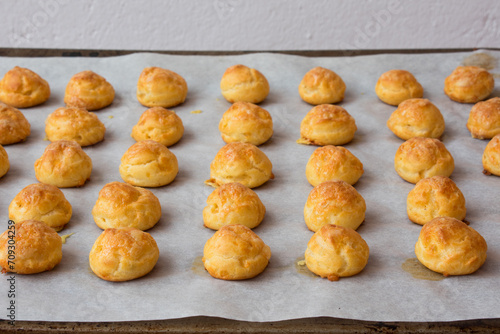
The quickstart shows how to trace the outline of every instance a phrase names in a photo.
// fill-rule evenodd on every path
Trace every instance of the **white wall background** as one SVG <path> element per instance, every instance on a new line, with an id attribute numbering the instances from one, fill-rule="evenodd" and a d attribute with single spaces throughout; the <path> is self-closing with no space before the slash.
<path id="1" fill-rule="evenodd" d="M 131 1 L 109 0 L 6 0 L 0 2 L 2 17 L 0 21 L 0 48 L 45 48 L 194 51 L 270 50 L 423 49 L 500 47 L 500 0 L 422 0 L 418 1 L 402 0 L 177 0 L 139 0 Z"/>

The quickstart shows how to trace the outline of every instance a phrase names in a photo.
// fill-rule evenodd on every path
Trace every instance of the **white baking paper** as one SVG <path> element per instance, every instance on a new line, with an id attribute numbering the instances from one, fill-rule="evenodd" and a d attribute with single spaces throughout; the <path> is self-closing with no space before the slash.
<path id="1" fill-rule="evenodd" d="M 104 142 L 84 149 L 92 158 L 94 167 L 90 181 L 82 188 L 62 189 L 73 207 L 74 217 L 61 234 L 74 233 L 63 246 L 63 260 L 54 270 L 36 275 L 15 275 L 15 320 L 74 321 L 86 322 L 150 320 L 200 316 L 210 316 L 259 322 L 322 316 L 377 321 L 450 321 L 483 318 L 498 318 L 500 314 L 500 177 L 482 175 L 481 156 L 488 141 L 472 139 L 465 125 L 472 105 L 453 102 L 443 92 L 444 79 L 472 53 L 410 54 L 313 58 L 275 54 L 252 54 L 237 56 L 175 56 L 144 53 L 110 58 L 0 58 L 0 76 L 16 65 L 34 70 L 51 84 L 52 94 L 48 102 L 40 106 L 22 110 L 32 126 L 32 133 L 26 142 L 5 147 L 9 155 L 12 169 L 0 181 L 0 213 L 2 228 L 7 228 L 9 202 L 22 188 L 36 181 L 33 165 L 49 142 L 45 140 L 44 121 L 49 114 L 63 104 L 65 86 L 72 75 L 84 70 L 92 70 L 104 76 L 116 89 L 116 99 L 111 106 L 96 113 L 107 128 Z M 415 258 L 414 249 L 421 227 L 410 222 L 406 215 L 406 198 L 413 185 L 402 180 L 393 169 L 394 154 L 403 141 L 392 134 L 385 123 L 395 108 L 379 101 L 373 90 L 377 79 L 385 71 L 396 68 L 410 70 L 424 87 L 424 97 L 430 99 L 442 112 L 446 121 L 446 130 L 442 140 L 455 159 L 456 167 L 452 177 L 466 197 L 469 224 L 484 236 L 489 246 L 487 261 L 481 269 L 472 275 L 433 281 L 417 279 L 401 268 L 405 260 Z M 91 211 L 100 190 L 106 183 L 121 180 L 118 170 L 121 156 L 135 141 L 130 137 L 131 129 L 146 108 L 138 103 L 135 94 L 137 80 L 143 68 L 149 66 L 159 66 L 175 71 L 185 78 L 190 89 L 185 104 L 174 108 L 185 124 L 184 138 L 170 150 L 178 157 L 180 172 L 171 185 L 151 190 L 160 198 L 163 212 L 160 222 L 149 231 L 160 247 L 160 258 L 154 270 L 145 277 L 130 282 L 114 283 L 101 280 L 91 272 L 88 263 L 89 251 L 101 231 L 93 222 Z M 265 220 L 255 231 L 272 249 L 272 257 L 268 268 L 255 279 L 234 282 L 214 279 L 202 268 L 201 259 L 204 243 L 214 232 L 202 226 L 202 212 L 207 196 L 214 190 L 203 182 L 209 178 L 211 160 L 224 144 L 218 131 L 219 119 L 231 105 L 220 95 L 219 82 L 226 68 L 239 63 L 258 69 L 267 77 L 271 88 L 270 95 L 261 105 L 272 114 L 275 132 L 271 140 L 260 147 L 272 161 L 275 179 L 256 189 L 267 209 Z M 370 246 L 370 258 L 367 266 L 359 275 L 333 282 L 299 272 L 295 263 L 302 258 L 311 234 L 303 221 L 303 207 L 312 188 L 305 178 L 305 165 L 316 147 L 296 144 L 301 120 L 312 107 L 301 100 L 298 94 L 298 86 L 304 74 L 316 65 L 335 70 L 347 84 L 345 100 L 340 104 L 355 118 L 358 130 L 353 141 L 345 146 L 362 161 L 366 172 L 355 186 L 367 202 L 366 220 L 357 230 Z M 7 320 L 12 299 L 8 297 L 10 274 L 0 275 L 0 317 Z M 500 52 L 483 51 L 498 59 Z M 493 95 L 499 95 L 498 83 Z"/>

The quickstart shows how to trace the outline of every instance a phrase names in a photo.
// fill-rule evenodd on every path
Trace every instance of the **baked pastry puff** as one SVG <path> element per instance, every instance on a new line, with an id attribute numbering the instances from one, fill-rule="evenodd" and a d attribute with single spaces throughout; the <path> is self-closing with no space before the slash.
<path id="1" fill-rule="evenodd" d="M 103 77 L 92 71 L 87 70 L 76 74 L 71 78 L 66 87 L 64 101 L 68 107 L 82 108 L 90 111 L 97 110 L 107 107 L 113 102 L 115 95 L 115 91 L 112 85 Z"/>
<path id="2" fill-rule="evenodd" d="M 478 270 L 485 262 L 487 255 L 487 244 L 484 238 L 475 230 L 464 223 L 454 218 L 446 217 L 438 217 L 427 223 L 422 227 L 419 237 L 415 246 L 415 253 L 418 259 L 424 266 L 433 271 L 443 274 L 444 276 L 455 275 L 465 275 L 470 274 Z"/>
<path id="3" fill-rule="evenodd" d="M 17 109 L 13 107 L 0 103 L 0 145 L 7 145 L 16 143 L 24 141 L 31 133 L 31 128 L 30 124 L 23 114 Z"/>
<path id="4" fill-rule="evenodd" d="M 180 75 L 172 71 L 158 67 L 147 67 L 141 72 L 137 85 L 137 100 L 143 105 L 147 107 L 158 107 L 169 108 L 180 104 L 184 102 L 186 98 L 188 90 L 187 84 L 184 78 Z"/>
<path id="5" fill-rule="evenodd" d="M 99 119 L 95 113 L 89 112 L 85 109 L 76 107 L 63 107 L 57 109 L 48 116 L 45 122 L 45 131 L 48 139 L 52 142 L 59 140 L 71 140 L 76 142 L 81 146 L 87 146 L 95 144 L 103 140 L 106 130 L 104 125 Z"/>
<path id="6" fill-rule="evenodd" d="M 454 182 L 449 178 L 441 176 L 435 176 L 423 179 L 417 182 L 415 186 L 409 193 L 407 197 L 407 213 L 410 220 L 417 224 L 423 225 L 437 217 L 452 217 L 460 220 L 464 220 L 466 215 L 466 202 L 463 194 Z"/>
<path id="7" fill-rule="evenodd" d="M 175 178 L 178 172 L 178 162 L 176 156 L 167 148 L 163 145 L 153 140 L 147 140 L 138 142 L 130 147 L 124 154 L 121 159 L 121 163 L 119 167 L 120 174 L 123 180 L 131 185 L 143 187 L 158 187 L 166 185 L 172 182 Z"/>
<path id="8" fill-rule="evenodd" d="M 0 82 L 0 101 L 15 108 L 27 108 L 41 104 L 50 98 L 50 89 L 49 84 L 36 73 L 26 68 L 23 68 L 16 66 L 5 74 L 3 78 Z"/>
<path id="9" fill-rule="evenodd" d="M 203 220 L 205 226 L 214 230 L 219 230 L 222 226 L 240 224 L 252 229 L 258 226 L 264 218 L 266 210 L 264 205 L 256 193 L 249 188 L 239 183 L 227 183 L 214 190 L 207 198 L 207 205 L 203 210 Z"/>
<path id="10" fill-rule="evenodd" d="M 220 228 L 205 244 L 202 259 L 205 269 L 215 278 L 226 280 L 241 280 L 253 278 L 263 272 L 267 266 L 271 257 L 271 251 L 269 246 L 264 243 L 260 237 L 247 227 L 242 225 L 227 225 Z"/>
<path id="11" fill-rule="evenodd" d="M 305 253 L 305 259 L 306 265 L 310 271 L 323 278 L 326 278 L 331 281 L 337 281 L 341 277 L 347 277 L 355 275 L 362 271 L 365 267 L 368 261 L 369 255 L 369 248 L 366 242 L 357 232 L 350 228 L 336 225 L 326 224 L 312 236 L 308 243 Z"/>
<path id="12" fill-rule="evenodd" d="M 59 140 L 48 145 L 45 149 L 41 157 L 35 161 L 34 168 L 36 177 L 39 182 L 53 185 L 62 188 L 83 186 L 90 177 L 92 169 L 92 159 L 84 152 L 79 144 L 73 141 Z"/>
<path id="13" fill-rule="evenodd" d="M 492 174 L 500 176 L 500 134 L 492 138 L 488 144 L 487 144 L 483 153 L 482 160 L 483 167 L 484 169 L 483 173 L 488 175 Z"/>
<path id="14" fill-rule="evenodd" d="M 89 263 L 92 271 L 100 278 L 104 280 L 117 282 L 120 281 L 127 281 L 139 278 L 149 273 L 155 266 L 159 258 L 159 249 L 156 242 L 152 236 L 148 233 L 132 227 L 124 227 L 122 228 L 108 228 L 104 230 L 95 242 L 89 254 Z"/>
<path id="15" fill-rule="evenodd" d="M 53 229 L 46 224 L 42 222 L 34 220 L 28 220 L 9 224 L 8 229 L 0 235 L 0 266 L 3 272 L 12 272 L 20 274 L 34 274 L 51 270 L 60 263 L 62 256 L 62 239 Z"/>
<path id="16" fill-rule="evenodd" d="M 438 175 L 448 177 L 451 175 L 454 169 L 454 160 L 450 153 L 442 142 L 437 139 L 420 137 L 414 137 L 403 143 L 398 149 L 395 156 L 395 169 L 399 176 L 411 183 L 416 183 L 422 179 Z"/>
<path id="17" fill-rule="evenodd" d="M 265 76 L 258 70 L 239 64 L 227 68 L 222 77 L 220 84 L 221 93 L 226 100 L 231 103 L 240 102 L 248 102 L 257 104 L 263 101 L 269 93 L 269 84 Z"/>
<path id="18" fill-rule="evenodd" d="M 375 91 L 379 99 L 388 104 L 397 106 L 405 100 L 413 98 L 423 98 L 423 88 L 413 75 L 413 74 L 405 70 L 394 69 L 386 72 L 381 75 L 378 80 L 375 87 Z"/>
<path id="19" fill-rule="evenodd" d="M 154 107 L 145 111 L 141 116 L 137 124 L 132 129 L 131 137 L 137 141 L 150 140 L 156 141 L 168 147 L 173 145 L 179 141 L 182 137 L 184 132 L 184 127 L 181 118 L 173 111 L 160 107 Z"/>
<path id="20" fill-rule="evenodd" d="M 309 195 L 304 208 L 304 217 L 306 224 L 311 231 L 316 232 L 323 226 L 327 224 L 348 227 L 356 230 L 365 219 L 366 205 L 364 198 L 349 184 L 343 181 L 326 181 L 313 188 Z"/>
<path id="21" fill-rule="evenodd" d="M 467 123 L 467 129 L 470 131 L 473 138 L 482 139 L 492 139 L 495 135 L 500 134 L 500 98 L 496 97 L 488 100 L 476 103 L 471 109 Z"/>
<path id="22" fill-rule="evenodd" d="M 43 222 L 56 231 L 62 230 L 72 217 L 72 207 L 60 189 L 53 185 L 40 183 L 36 183 L 27 186 L 18 193 L 11 202 L 9 206 L 9 219 L 17 222 L 27 220 L 35 220 Z"/>
<path id="23" fill-rule="evenodd" d="M 339 75 L 333 71 L 322 67 L 315 67 L 305 74 L 298 88 L 299 94 L 304 101 L 312 105 L 329 104 L 341 102 L 344 98 L 346 87 L 345 83 Z"/>
<path id="24" fill-rule="evenodd" d="M 404 140 L 410 139 L 414 137 L 419 137 L 440 138 L 445 130 L 445 121 L 439 109 L 427 99 L 416 98 L 414 99 L 408 99 L 400 103 L 395 111 L 391 115 L 387 122 L 387 126 L 395 135 Z"/>
<path id="25" fill-rule="evenodd" d="M 216 155 L 210 166 L 210 179 L 204 182 L 212 187 L 217 187 L 227 183 L 238 182 L 250 188 L 255 188 L 265 183 L 270 179 L 274 178 L 272 171 L 272 164 L 268 157 L 258 148 L 254 145 L 247 143 L 234 142 L 225 145 Z"/>
<path id="26" fill-rule="evenodd" d="M 5 149 L 0 144 L 0 178 L 4 176 L 8 171 L 10 169 L 10 165 L 8 155 Z"/>
<path id="27" fill-rule="evenodd" d="M 488 71 L 482 68 L 474 66 L 459 66 L 445 79 L 444 86 L 444 93 L 452 100 L 462 103 L 475 103 L 485 99 L 491 94 L 494 88 L 494 78 Z"/>
<path id="28" fill-rule="evenodd" d="M 311 185 L 316 186 L 325 181 L 341 180 L 353 185 L 357 182 L 364 172 L 363 165 L 360 160 L 344 147 L 339 146 L 327 145 L 316 149 L 310 157 L 306 166 L 306 177 Z"/>
<path id="29" fill-rule="evenodd" d="M 157 197 L 149 190 L 120 182 L 112 182 L 105 185 L 99 192 L 98 198 L 92 210 L 92 214 L 96 225 L 102 229 L 110 228 L 129 227 L 133 227 L 143 231 L 153 227 L 159 220 L 161 216 L 161 206 Z"/>
<path id="30" fill-rule="evenodd" d="M 308 112 L 302 121 L 300 126 L 301 138 L 296 142 L 300 144 L 322 145 L 341 145 L 349 143 L 352 140 L 357 129 L 354 118 L 343 108 L 339 106 L 328 104 L 323 104 L 314 107 Z"/>
<path id="31" fill-rule="evenodd" d="M 237 142 L 243 142 L 252 144 L 258 146 L 268 141 L 271 137 L 273 133 L 273 123 L 272 118 L 268 111 L 252 103 L 246 102 L 236 102 L 224 113 L 219 123 L 219 130 L 223 139 L 226 143 Z"/>

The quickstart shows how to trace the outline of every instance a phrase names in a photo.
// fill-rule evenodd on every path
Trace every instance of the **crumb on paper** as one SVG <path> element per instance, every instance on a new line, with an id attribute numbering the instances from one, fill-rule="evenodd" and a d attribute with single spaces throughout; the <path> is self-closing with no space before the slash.
<path id="1" fill-rule="evenodd" d="M 305 260 L 301 260 L 297 262 L 297 265 L 301 266 L 305 266 L 306 265 L 306 261 Z"/>
<path id="2" fill-rule="evenodd" d="M 115 116 L 111 115 L 107 117 L 110 119 L 115 118 L 113 117 Z"/>
<path id="3" fill-rule="evenodd" d="M 216 98 L 216 101 L 220 101 L 220 99 L 218 98 Z"/>
<path id="4" fill-rule="evenodd" d="M 61 237 L 63 245 L 64 244 L 66 243 L 66 239 L 70 237 L 74 234 L 75 234 L 74 232 L 69 234 L 63 235 Z"/>
<path id="5" fill-rule="evenodd" d="M 48 135 L 46 135 L 43 140 L 45 141 L 49 141 L 48 137 L 46 136 Z"/>
<path id="6" fill-rule="evenodd" d="M 202 113 L 202 110 L 194 110 L 189 113 L 193 114 L 198 114 Z"/>

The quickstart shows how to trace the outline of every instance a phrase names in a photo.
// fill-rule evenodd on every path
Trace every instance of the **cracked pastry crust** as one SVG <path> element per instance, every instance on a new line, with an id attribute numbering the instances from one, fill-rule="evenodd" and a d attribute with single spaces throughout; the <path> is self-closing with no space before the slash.
<path id="1" fill-rule="evenodd" d="M 440 138 L 445 130 L 445 121 L 439 109 L 427 99 L 416 98 L 406 100 L 400 103 L 395 111 L 391 115 L 387 122 L 388 128 L 398 137 L 404 140 L 410 139 L 414 137 L 419 137 Z"/>
<path id="2" fill-rule="evenodd" d="M 146 107 L 160 107 L 167 108 L 176 106 L 184 102 L 186 98 L 188 90 L 187 84 L 184 78 L 180 75 L 172 71 L 158 67 L 148 67 L 143 70 L 138 79 L 136 96 L 139 102 Z"/>
<path id="3" fill-rule="evenodd" d="M 492 174 L 500 176 L 500 134 L 492 138 L 488 144 L 487 144 L 482 157 L 482 162 L 485 174 Z"/>
<path id="4" fill-rule="evenodd" d="M 402 102 L 408 99 L 415 98 L 423 98 L 423 88 L 413 75 L 413 74 L 405 70 L 395 69 L 386 72 L 381 75 L 378 80 L 375 87 L 375 91 L 380 100 L 388 104 L 397 106 Z"/>
<path id="5" fill-rule="evenodd" d="M 148 233 L 132 227 L 125 227 L 123 228 L 108 228 L 104 230 L 94 243 L 89 255 L 89 263 L 92 270 L 97 276 L 104 280 L 117 282 L 122 281 L 127 281 L 139 278 L 149 273 L 155 266 L 159 258 L 159 249 L 156 242 L 152 236 Z"/>
<path id="6" fill-rule="evenodd" d="M 36 160 L 34 165 L 36 178 L 39 182 L 53 185 L 62 188 L 83 186 L 90 177 L 92 169 L 92 160 L 82 149 L 80 145 L 74 141 L 58 140 L 48 145 L 40 158 Z"/>
<path id="7" fill-rule="evenodd" d="M 215 278 L 226 280 L 241 280 L 253 278 L 263 272 L 267 266 L 271 257 L 271 252 L 270 247 L 263 242 L 258 235 L 245 226 L 241 225 L 228 225 L 222 227 L 205 243 L 202 261 L 206 270 Z"/>
<path id="8" fill-rule="evenodd" d="M 120 182 L 112 182 L 105 185 L 99 192 L 98 198 L 92 210 L 92 214 L 96 225 L 102 229 L 110 228 L 129 227 L 133 227 L 143 231 L 153 227 L 159 220 L 161 216 L 161 206 L 157 197 L 149 190 Z"/>
<path id="9" fill-rule="evenodd" d="M 68 107 L 82 108 L 88 110 L 98 110 L 107 107 L 113 102 L 115 95 L 115 91 L 113 87 L 105 78 L 94 72 L 88 70 L 76 74 L 71 78 L 66 87 L 64 101 Z"/>
<path id="10" fill-rule="evenodd" d="M 329 104 L 323 104 L 314 107 L 308 112 L 302 121 L 300 127 L 301 137 L 297 142 L 301 144 L 322 145 L 341 145 L 349 143 L 352 140 L 357 129 L 354 118 L 342 107 Z"/>
<path id="11" fill-rule="evenodd" d="M 204 182 L 212 187 L 218 187 L 224 184 L 236 182 L 240 183 L 250 188 L 255 188 L 265 183 L 270 179 L 274 178 L 272 171 L 272 164 L 268 157 L 258 148 L 254 145 L 247 143 L 234 142 L 225 145 L 216 155 L 210 166 L 210 179 Z"/>
<path id="12" fill-rule="evenodd" d="M 89 112 L 86 109 L 74 107 L 63 107 L 57 109 L 48 116 L 45 122 L 45 131 L 48 139 L 52 142 L 59 140 L 71 140 L 76 142 L 82 146 L 87 146 L 95 144 L 103 140 L 106 130 L 104 125 L 99 119 L 95 113 Z"/>
<path id="13" fill-rule="evenodd" d="M 0 145 L 7 145 L 16 143 L 24 141 L 31 133 L 31 128 L 30 124 L 23 114 L 19 110 L 15 108 L 2 103 L 0 103 Z"/>
<path id="14" fill-rule="evenodd" d="M 445 79 L 444 86 L 444 92 L 451 100 L 462 103 L 475 103 L 485 99 L 491 94 L 494 88 L 494 78 L 488 71 L 482 68 L 474 66 L 459 66 Z"/>
<path id="15" fill-rule="evenodd" d="M 124 154 L 121 159 L 121 163 L 119 167 L 120 174 L 123 180 L 131 185 L 143 187 L 160 187 L 171 183 L 175 178 L 178 172 L 178 162 L 176 156 L 167 148 L 163 145 L 153 140 L 145 140 L 132 145 Z"/>
<path id="16" fill-rule="evenodd" d="M 0 144 L 0 178 L 4 176 L 8 171 L 10 169 L 10 165 L 8 155 L 5 149 Z"/>
<path id="17" fill-rule="evenodd" d="M 268 141 L 273 134 L 273 122 L 271 116 L 268 111 L 252 103 L 246 102 L 236 102 L 224 113 L 219 123 L 219 130 L 223 139 L 226 143 L 237 142 L 243 142 L 252 144 L 258 146 Z"/>
<path id="18" fill-rule="evenodd" d="M 141 116 L 137 124 L 133 127 L 131 135 L 136 141 L 153 140 L 158 142 L 168 147 L 175 144 L 182 138 L 184 131 L 183 123 L 180 117 L 173 111 L 160 107 L 154 107 L 145 111 Z"/>
<path id="19" fill-rule="evenodd" d="M 446 217 L 438 217 L 429 222 L 422 227 L 419 237 L 415 246 L 415 253 L 418 259 L 424 266 L 433 271 L 443 274 L 444 276 L 455 275 L 465 275 L 470 274 L 476 271 L 482 266 L 486 259 L 487 254 L 487 244 L 484 238 L 475 230 L 464 223 L 454 218 Z"/>
<path id="20" fill-rule="evenodd" d="M 416 183 L 422 179 L 438 175 L 448 177 L 451 175 L 454 169 L 454 160 L 450 153 L 442 142 L 437 139 L 419 137 L 415 137 L 408 140 L 401 145 L 396 152 L 394 165 L 396 171 L 400 177 L 411 183 Z"/>
<path id="21" fill-rule="evenodd" d="M 316 186 L 325 181 L 341 180 L 353 185 L 357 182 L 364 172 L 363 165 L 360 160 L 344 147 L 339 146 L 327 145 L 316 149 L 310 157 L 306 166 L 306 177 L 311 185 Z"/>
<path id="22" fill-rule="evenodd" d="M 485 101 L 476 103 L 471 109 L 467 123 L 467 128 L 470 132 L 473 138 L 482 139 L 490 139 L 500 133 L 500 98 L 496 97 Z"/>
<path id="23" fill-rule="evenodd" d="M 46 224 L 42 222 L 34 220 L 25 220 L 10 226 L 15 226 L 15 259 L 14 269 L 10 268 L 8 254 L 9 256 L 8 247 L 10 238 L 9 229 L 0 235 L 0 265 L 5 272 L 14 272 L 20 274 L 34 274 L 51 270 L 60 263 L 62 256 L 62 239 L 53 229 Z"/>
<path id="24" fill-rule="evenodd" d="M 346 87 L 345 83 L 339 75 L 333 71 L 322 67 L 315 67 L 305 74 L 300 84 L 298 89 L 300 97 L 306 102 L 313 105 L 328 104 L 341 102 L 344 98 Z"/>
<path id="25" fill-rule="evenodd" d="M 264 218 L 266 209 L 257 194 L 249 188 L 239 183 L 227 183 L 214 190 L 207 198 L 207 205 L 203 210 L 203 220 L 205 226 L 214 230 L 219 230 L 222 226 L 229 225 L 240 224 L 252 229 L 258 226 Z"/>
<path id="26" fill-rule="evenodd" d="M 351 228 L 327 224 L 314 234 L 309 241 L 305 253 L 305 259 L 308 269 L 320 277 L 325 278 L 331 281 L 337 281 L 341 277 L 347 277 L 355 275 L 362 271 L 365 267 L 368 261 L 369 255 L 369 247 L 363 238 L 355 231 Z"/>
<path id="27" fill-rule="evenodd" d="M 423 225 L 437 217 L 451 217 L 460 220 L 464 220 L 466 215 L 466 202 L 463 194 L 454 182 L 449 178 L 441 176 L 435 176 L 423 179 L 417 182 L 415 186 L 409 193 L 407 197 L 407 213 L 410 220 L 415 223 Z"/>
<path id="28" fill-rule="evenodd" d="M 365 219 L 366 205 L 364 198 L 357 192 L 355 188 L 343 181 L 326 181 L 313 188 L 309 195 L 304 208 L 304 215 L 305 223 L 311 231 L 316 232 L 323 226 L 327 224 L 348 227 L 356 230 Z"/>
<path id="29" fill-rule="evenodd" d="M 227 68 L 222 77 L 220 84 L 221 93 L 226 100 L 231 103 L 240 102 L 248 102 L 257 104 L 263 101 L 269 93 L 270 89 L 269 84 L 265 76 L 258 70 L 239 64 Z"/>
<path id="30" fill-rule="evenodd" d="M 15 108 L 27 108 L 41 104 L 50 98 L 50 89 L 49 84 L 36 73 L 26 68 L 23 68 L 16 66 L 5 74 L 3 78 L 0 82 L 0 101 Z"/>
<path id="31" fill-rule="evenodd" d="M 25 220 L 35 220 L 43 222 L 56 231 L 61 231 L 70 220 L 72 215 L 72 207 L 60 189 L 53 185 L 41 183 L 37 183 L 26 186 L 18 193 L 11 202 L 9 206 L 9 219 L 17 222 Z"/>

